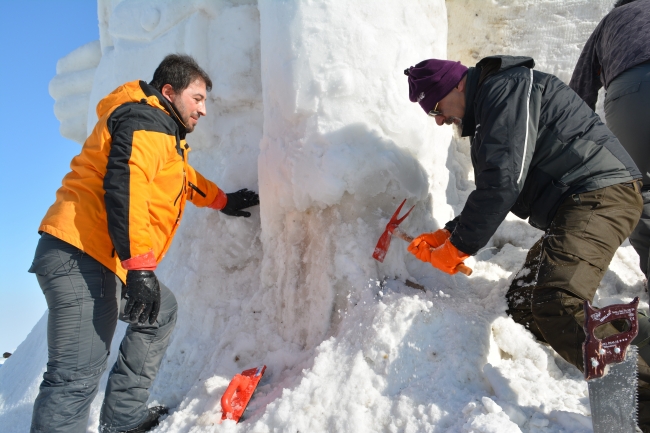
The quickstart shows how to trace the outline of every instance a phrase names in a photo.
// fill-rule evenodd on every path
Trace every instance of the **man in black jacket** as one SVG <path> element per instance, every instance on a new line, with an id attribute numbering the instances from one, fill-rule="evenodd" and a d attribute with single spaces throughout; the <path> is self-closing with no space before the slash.
<path id="1" fill-rule="evenodd" d="M 640 256 L 640 267 L 647 280 L 650 275 L 650 0 L 619 0 L 612 11 L 603 18 L 587 41 L 575 68 L 569 86 L 594 110 L 599 90 L 603 85 L 607 91 L 604 106 L 607 126 L 616 136 L 633 159 L 643 175 L 643 188 L 644 210 L 640 220 L 630 237 L 630 242 Z"/>
<path id="2" fill-rule="evenodd" d="M 565 84 L 555 76 L 533 70 L 534 60 L 527 57 L 494 56 L 483 59 L 473 68 L 468 69 L 459 63 L 434 59 L 426 60 L 404 71 L 409 81 L 411 102 L 418 102 L 427 114 L 434 117 L 437 124 L 454 124 L 461 130 L 462 136 L 471 136 L 471 152 L 476 188 L 470 195 L 460 215 L 439 231 L 418 236 L 409 246 L 410 252 L 444 272 L 455 274 L 460 263 L 485 245 L 510 211 L 546 233 L 530 250 L 522 269 L 513 281 L 507 294 L 508 314 L 531 331 L 541 341 L 549 344 L 565 359 L 583 371 L 581 345 L 585 337 L 583 330 L 584 317 L 582 304 L 585 299 L 591 300 L 616 250 L 629 235 L 639 219 L 642 206 L 640 172 L 628 154 L 595 113 Z M 600 327 L 600 337 L 618 332 L 612 325 Z"/>

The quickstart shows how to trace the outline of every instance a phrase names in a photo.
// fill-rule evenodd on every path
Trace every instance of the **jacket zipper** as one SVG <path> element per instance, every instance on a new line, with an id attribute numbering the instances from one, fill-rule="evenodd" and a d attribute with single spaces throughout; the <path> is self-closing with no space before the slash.
<path id="1" fill-rule="evenodd" d="M 183 191 L 183 187 L 181 187 L 181 189 L 179 193 L 174 202 L 174 207 L 177 203 L 179 198 L 180 198 Z"/>
<path id="2" fill-rule="evenodd" d="M 195 185 L 191 182 L 188 182 L 188 185 L 200 195 L 205 198 L 206 196 L 206 194 Z"/>
<path id="3" fill-rule="evenodd" d="M 183 178 L 180 192 L 179 193 L 174 202 L 174 207 L 177 203 L 179 198 L 180 198 L 186 187 L 186 180 L 185 161 L 186 163 L 185 149 L 181 149 L 181 156 L 183 163 Z M 180 216 L 180 209 L 179 211 L 179 218 Z M 177 221 L 178 223 L 178 217 L 177 219 L 176 223 Z"/>
<path id="4" fill-rule="evenodd" d="M 183 161 L 183 176 L 181 189 L 179 193 L 174 202 L 174 207 L 181 196 L 186 189 L 186 175 L 185 162 L 186 164 L 185 149 L 181 149 L 181 157 Z M 182 204 L 179 207 L 179 211 L 170 236 L 173 237 L 175 232 L 177 228 L 182 214 L 183 209 Z M 166 243 L 162 250 L 164 252 L 166 252 L 171 240 L 172 239 L 168 238 Z M 160 257 L 164 257 L 164 253 L 162 253 Z M 188 147 L 186 144 L 186 148 Z"/>
<path id="5" fill-rule="evenodd" d="M 186 161 L 185 150 L 181 149 L 182 154 L 183 166 L 183 177 L 182 182 L 181 189 L 178 196 L 174 202 L 174 206 L 176 203 L 182 194 L 186 189 L 186 174 L 185 165 Z M 179 206 L 179 212 L 178 214 L 175 222 L 175 226 L 177 226 L 181 217 L 182 211 L 182 206 Z"/>

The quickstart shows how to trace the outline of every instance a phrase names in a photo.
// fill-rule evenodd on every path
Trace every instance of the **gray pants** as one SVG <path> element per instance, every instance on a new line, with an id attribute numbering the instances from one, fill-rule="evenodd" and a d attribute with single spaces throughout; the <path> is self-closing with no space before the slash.
<path id="1" fill-rule="evenodd" d="M 45 296 L 49 311 L 47 335 L 48 343 L 48 362 L 33 410 L 31 432 L 66 433 L 86 432 L 90 406 L 97 392 L 100 379 L 106 368 L 111 343 L 119 315 L 121 321 L 125 300 L 121 299 L 122 284 L 115 274 L 82 251 L 44 232 L 37 246 L 34 260 L 29 272 L 35 273 Z M 104 402 L 101 410 L 100 429 L 106 432 L 124 431 L 139 425 L 147 415 L 148 390 L 156 376 L 176 321 L 177 303 L 173 293 L 161 283 L 161 310 L 156 322 L 152 325 L 129 325 L 120 347 L 118 358 L 109 375 Z"/>
<path id="2" fill-rule="evenodd" d="M 646 279 L 650 279 L 649 273 L 650 271 L 650 189 L 642 191 L 644 205 L 642 214 L 638 224 L 629 238 L 630 242 L 640 257 L 640 268 L 645 275 Z M 650 155 L 648 157 L 650 160 Z"/>
<path id="3" fill-rule="evenodd" d="M 650 252 L 650 88 L 650 61 L 627 70 L 613 80 L 608 87 L 606 100 L 604 105 L 607 125 L 617 137 L 643 174 L 644 192 L 644 209 L 640 221 L 629 238 L 631 243 L 640 257 L 640 268 L 648 279 Z"/>

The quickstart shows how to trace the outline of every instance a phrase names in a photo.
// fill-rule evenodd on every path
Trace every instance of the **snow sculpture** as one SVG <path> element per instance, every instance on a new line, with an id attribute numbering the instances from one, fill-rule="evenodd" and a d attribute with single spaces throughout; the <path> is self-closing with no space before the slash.
<path id="1" fill-rule="evenodd" d="M 322 1 L 317 3 L 260 1 L 262 70 L 264 105 L 264 127 L 259 164 L 263 245 L 262 290 L 275 293 L 275 321 L 292 330 L 298 322 L 303 325 L 299 335 L 282 334 L 303 347 L 312 347 L 326 337 L 330 324 L 347 308 L 348 296 L 367 289 L 369 280 L 378 278 L 377 265 L 370 256 L 387 220 L 404 197 L 414 203 L 427 201 L 429 181 L 445 186 L 448 175 L 443 171 L 450 136 L 448 130 L 435 131 L 431 121 L 409 102 L 403 70 L 421 60 L 422 56 L 445 57 L 445 11 L 443 2 L 410 2 L 408 7 L 393 1 L 371 2 Z M 408 276 L 402 260 L 389 260 L 379 274 Z M 438 193 L 436 203 L 437 214 L 450 215 L 444 196 Z M 430 212 L 430 203 L 426 210 L 423 205 L 410 222 L 422 220 L 418 215 Z M 352 22 L 366 22 L 365 26 L 353 26 Z"/>
<path id="2" fill-rule="evenodd" d="M 90 104 L 90 95 L 93 85 L 96 68 L 101 58 L 100 41 L 93 41 L 75 50 L 58 61 L 56 68 L 57 75 L 51 81 L 49 85 L 49 93 L 55 101 L 54 108 L 54 113 L 61 123 L 60 130 L 61 136 L 83 144 L 87 136 L 87 131 L 88 108 Z"/>

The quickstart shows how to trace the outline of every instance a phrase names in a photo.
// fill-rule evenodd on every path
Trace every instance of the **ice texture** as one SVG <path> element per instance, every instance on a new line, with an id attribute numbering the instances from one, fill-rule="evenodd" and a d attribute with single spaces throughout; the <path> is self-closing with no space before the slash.
<path id="1" fill-rule="evenodd" d="M 454 136 L 451 127 L 437 127 L 409 97 L 404 69 L 428 57 L 456 59 L 469 66 L 490 54 L 532 55 L 538 67 L 567 81 L 585 40 L 614 0 L 361 0 L 258 0 L 98 0 L 100 40 L 77 49 L 59 61 L 50 89 L 63 135 L 81 143 L 96 122 L 96 102 L 123 82 L 138 79 L 148 80 L 165 54 L 179 52 L 193 55 L 212 77 L 214 87 L 208 98 L 208 114 L 189 137 L 191 164 L 227 192 L 246 187 L 260 192 L 261 204 L 248 220 L 190 206 L 173 244 L 157 273 L 179 300 L 179 320 L 151 393 L 151 402 L 172 408 L 156 432 L 472 432 L 579 433 L 592 431 L 587 385 L 579 372 L 506 316 L 504 294 L 540 232 L 510 215 L 484 249 L 465 262 L 475 270 L 471 277 L 445 275 L 407 254 L 405 242 L 394 238 L 383 265 L 370 257 L 387 221 L 403 199 L 416 208 L 401 227 L 412 235 L 439 228 L 460 212 L 473 184 L 468 141 Z M 28 431 L 32 407 L 46 362 L 46 314 L 0 370 L 0 423 L 3 433 Z M 596 295 L 597 306 L 626 301 L 642 294 L 641 308 L 649 307 L 635 253 L 627 241 L 618 251 Z M 264 364 L 269 366 L 240 424 L 221 422 L 220 398 L 234 374 Z M 92 406 L 87 431 L 96 431 L 107 375 Z M 107 365 L 114 363 L 125 326 L 119 323 Z M 407 280 L 425 286 L 425 292 L 404 285 Z"/>

